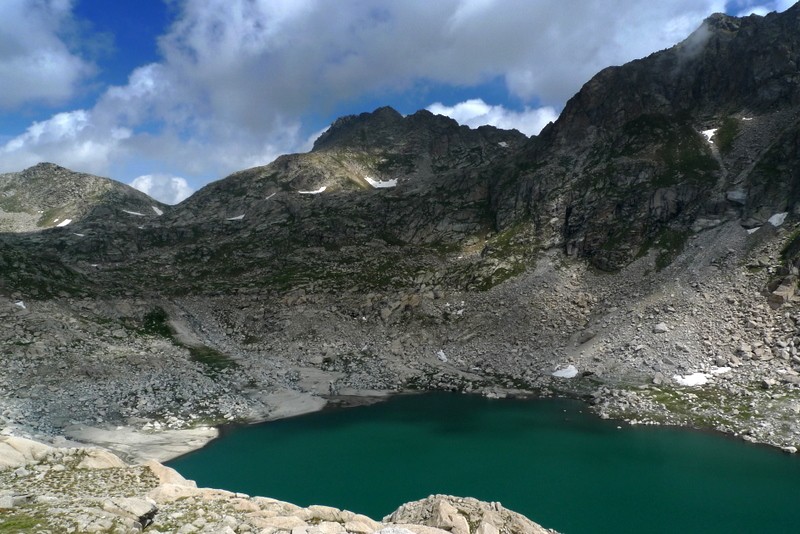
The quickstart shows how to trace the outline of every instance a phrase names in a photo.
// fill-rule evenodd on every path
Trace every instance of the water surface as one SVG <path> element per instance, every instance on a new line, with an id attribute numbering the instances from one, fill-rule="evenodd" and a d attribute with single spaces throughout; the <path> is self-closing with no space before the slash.
<path id="1" fill-rule="evenodd" d="M 655 427 L 627 427 L 589 415 L 583 403 L 561 399 L 495 400 L 452 394 L 402 395 L 375 405 L 327 411 L 258 425 L 234 428 L 204 448 L 168 464 L 201 485 L 272 497 L 304 506 L 320 504 L 352 510 L 379 519 L 403 503 L 437 493 L 471 496 L 488 501 L 497 501 L 547 527 L 566 533 L 641 532 L 800 532 L 800 459 L 781 452 L 714 434 Z"/>

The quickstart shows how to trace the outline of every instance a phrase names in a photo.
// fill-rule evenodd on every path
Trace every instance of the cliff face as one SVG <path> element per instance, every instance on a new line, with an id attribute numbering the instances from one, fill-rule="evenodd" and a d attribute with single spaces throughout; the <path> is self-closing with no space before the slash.
<path id="1" fill-rule="evenodd" d="M 567 104 L 558 121 L 534 140 L 494 186 L 493 206 L 499 226 L 505 226 L 521 218 L 533 217 L 538 230 L 571 254 L 583 256 L 600 268 L 616 269 L 659 244 L 727 220 L 742 220 L 747 227 L 758 226 L 774 213 L 794 210 L 797 200 L 796 184 L 800 176 L 796 156 L 800 114 L 800 8 L 796 5 L 784 13 L 742 18 L 714 15 L 681 44 L 625 65 L 606 69 L 594 77 Z"/>

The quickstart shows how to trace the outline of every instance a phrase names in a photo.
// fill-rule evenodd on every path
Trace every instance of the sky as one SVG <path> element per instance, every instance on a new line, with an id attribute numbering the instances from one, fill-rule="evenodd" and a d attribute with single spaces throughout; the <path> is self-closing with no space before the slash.
<path id="1" fill-rule="evenodd" d="M 0 0 L 0 172 L 15 172 L 44 161 L 128 183 L 162 201 L 175 204 L 209 182 L 245 168 L 267 164 L 281 154 L 309 151 L 315 138 L 338 116 L 367 112 L 388 104 L 406 115 L 425 108 L 472 127 L 489 124 L 534 135 L 559 114 L 567 100 L 596 72 L 668 47 L 687 37 L 709 15 L 718 11 L 740 16 L 786 10 L 796 0 L 567 0 L 103 0 Z"/>

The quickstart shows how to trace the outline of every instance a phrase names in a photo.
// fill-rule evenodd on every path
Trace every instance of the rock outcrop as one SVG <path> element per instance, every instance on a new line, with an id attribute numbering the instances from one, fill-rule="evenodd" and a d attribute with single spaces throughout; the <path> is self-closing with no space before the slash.
<path id="1" fill-rule="evenodd" d="M 20 438 L 0 437 L 0 529 L 17 532 L 103 532 L 130 533 L 146 531 L 150 533 L 223 533 L 246 532 L 308 534 L 402 534 L 544 534 L 554 532 L 543 528 L 523 516 L 504 509 L 497 503 L 483 503 L 474 499 L 439 496 L 404 505 L 393 514 L 381 521 L 348 511 L 324 506 L 301 507 L 273 499 L 198 487 L 172 469 L 151 460 L 141 465 L 127 465 L 110 452 L 94 448 L 59 448 Z M 103 458 L 104 462 L 87 464 L 87 458 Z M 476 529 L 471 528 L 466 519 L 476 521 Z"/>

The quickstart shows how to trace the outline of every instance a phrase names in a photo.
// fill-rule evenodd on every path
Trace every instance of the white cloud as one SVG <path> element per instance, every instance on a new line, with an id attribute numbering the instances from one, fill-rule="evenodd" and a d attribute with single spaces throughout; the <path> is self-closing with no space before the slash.
<path id="1" fill-rule="evenodd" d="M 111 161 L 123 153 L 122 143 L 131 136 L 131 131 L 126 128 L 114 126 L 101 129 L 93 117 L 93 112 L 85 110 L 76 111 L 59 113 L 47 120 L 33 123 L 24 133 L 12 139 L 0 148 L 0 168 L 7 170 L 18 170 L 35 164 L 42 161 L 51 161 L 67 167 L 96 174 L 102 174 L 107 170 Z"/>
<path id="2" fill-rule="evenodd" d="M 129 185 L 141 191 L 155 199 L 167 204 L 176 204 L 187 198 L 193 193 L 192 189 L 184 178 L 160 174 L 153 175 L 143 175 L 136 178 Z"/>
<path id="3" fill-rule="evenodd" d="M 558 114 L 553 107 L 545 107 L 532 109 L 527 107 L 521 112 L 510 110 L 498 105 L 489 105 L 481 99 L 471 99 L 452 106 L 446 106 L 440 103 L 434 103 L 426 108 L 434 114 L 444 115 L 454 119 L 460 124 L 476 128 L 483 125 L 491 125 L 503 129 L 515 129 L 527 135 L 537 135 L 547 123 L 557 120 Z"/>
<path id="4" fill-rule="evenodd" d="M 26 103 L 43 101 L 49 103 L 63 102 L 72 96 L 82 80 L 95 71 L 91 64 L 70 51 L 64 41 L 59 37 L 59 33 L 70 20 L 72 5 L 70 0 L 3 0 L 0 4 L 0 78 L 2 85 L 0 92 L 0 108 L 11 109 Z"/>
<path id="5" fill-rule="evenodd" d="M 583 0 L 577 8 L 565 9 L 563 2 L 518 0 L 428 0 L 331 2 L 322 0 L 185 0 L 176 4 L 176 21 L 160 39 L 161 61 L 133 70 L 127 84 L 108 88 L 91 108 L 56 114 L 0 146 L 0 170 L 18 170 L 43 159 L 102 175 L 125 167 L 125 162 L 148 162 L 153 170 L 141 168 L 121 179 L 166 169 L 185 177 L 217 178 L 246 167 L 268 163 L 279 154 L 306 149 L 313 126 L 302 124 L 305 116 L 326 116 L 342 102 L 383 99 L 390 104 L 392 95 L 418 90 L 419 84 L 466 87 L 497 79 L 504 80 L 509 93 L 527 106 L 518 112 L 477 100 L 438 110 L 470 125 L 489 124 L 535 134 L 596 71 L 668 47 L 689 34 L 711 12 L 724 10 L 725 0 L 616 1 L 612 10 L 606 0 Z M 89 66 L 70 53 L 57 38 L 58 19 L 34 18 L 30 24 L 15 14 L 14 19 L 58 53 L 59 63 L 46 75 L 54 80 L 32 87 L 31 97 L 53 85 L 61 87 L 59 95 L 67 95 Z M 3 14 L 38 10 L 67 17 L 72 6 L 70 0 L 0 0 L 0 25 L 6 32 Z M 4 85 L 0 101 L 17 102 L 21 97 L 4 95 L 6 80 L 28 72 L 18 66 L 0 75 Z M 7 57 L 29 57 L 0 52 L 0 66 Z M 18 44 L 25 32 L 12 32 Z"/>
<path id="6" fill-rule="evenodd" d="M 754 2 L 751 0 L 742 0 L 736 4 L 738 4 L 737 16 L 747 16 L 753 14 L 761 16 L 764 16 L 773 11 L 782 12 L 795 4 L 797 0 L 774 0 L 766 2 Z"/>

